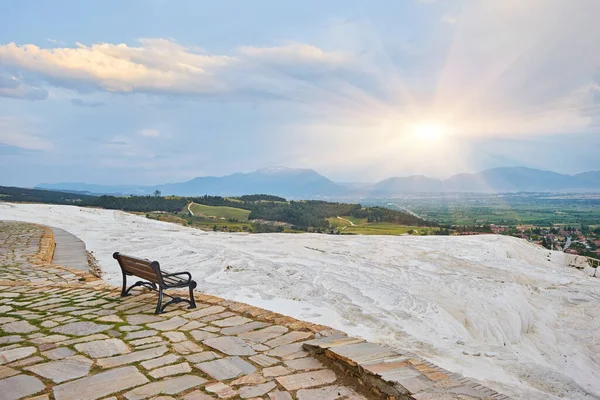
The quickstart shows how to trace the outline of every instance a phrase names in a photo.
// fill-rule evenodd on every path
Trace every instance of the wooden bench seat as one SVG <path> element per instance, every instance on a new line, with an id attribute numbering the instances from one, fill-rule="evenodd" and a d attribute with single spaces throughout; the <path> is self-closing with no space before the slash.
<path id="1" fill-rule="evenodd" d="M 112 256 L 119 262 L 123 276 L 123 283 L 121 297 L 128 296 L 130 291 L 135 287 L 142 286 L 158 292 L 158 301 L 155 314 L 161 314 L 168 305 L 183 302 L 190 304 L 189 308 L 196 308 L 193 290 L 197 285 L 189 272 L 184 272 L 170 273 L 162 271 L 158 262 L 126 255 L 115 252 Z M 177 288 L 188 288 L 189 292 L 189 300 L 181 297 L 173 297 L 162 291 L 166 289 L 174 289 Z M 136 276 L 145 280 L 136 282 L 127 289 L 127 276 Z M 162 306 L 163 295 L 172 299 Z"/>

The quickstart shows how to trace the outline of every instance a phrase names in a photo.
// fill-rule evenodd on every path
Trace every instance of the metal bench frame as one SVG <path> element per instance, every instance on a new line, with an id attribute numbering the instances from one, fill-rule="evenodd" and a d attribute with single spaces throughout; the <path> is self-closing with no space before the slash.
<path id="1" fill-rule="evenodd" d="M 123 277 L 123 283 L 121 297 L 129 296 L 131 290 L 136 287 L 141 286 L 158 292 L 158 301 L 155 314 L 161 314 L 168 305 L 184 302 L 189 304 L 189 309 L 197 308 L 192 290 L 198 285 L 192 278 L 189 272 L 166 273 L 166 271 L 161 271 L 160 266 L 158 262 L 126 255 L 115 252 L 112 257 L 120 264 Z M 166 289 L 185 288 L 189 288 L 189 300 L 184 298 L 171 296 L 163 292 Z M 146 280 L 136 282 L 127 289 L 127 276 L 136 276 Z M 162 306 L 163 295 L 171 299 Z"/>

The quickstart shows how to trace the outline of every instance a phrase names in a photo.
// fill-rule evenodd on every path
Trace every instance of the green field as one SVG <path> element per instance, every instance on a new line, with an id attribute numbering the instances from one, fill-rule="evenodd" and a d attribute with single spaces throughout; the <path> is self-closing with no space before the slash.
<path id="1" fill-rule="evenodd" d="M 247 220 L 251 211 L 238 208 L 229 207 L 225 206 L 211 206 L 198 204 L 194 203 L 190 207 L 195 216 L 204 216 L 209 217 L 242 220 Z"/>
<path id="2" fill-rule="evenodd" d="M 373 222 L 369 223 L 366 218 L 362 219 L 349 216 L 341 216 L 342 220 L 335 217 L 327 218 L 331 227 L 335 226 L 339 230 L 341 234 L 381 235 L 400 235 L 407 234 L 412 231 L 416 234 L 429 234 L 433 228 L 425 227 L 409 226 L 383 222 Z M 355 224 L 353 226 L 347 221 L 351 221 Z"/>
<path id="3" fill-rule="evenodd" d="M 553 225 L 574 226 L 588 225 L 593 226 L 600 225 L 600 195 L 587 193 L 577 194 L 525 193 L 514 193 L 512 194 L 445 194 L 425 196 L 408 196 L 403 199 L 392 199 L 367 202 L 374 205 L 381 205 L 394 209 L 409 209 L 426 219 L 440 223 L 461 226 L 491 224 L 514 226 L 519 225 L 532 225 L 542 227 L 549 227 Z"/>

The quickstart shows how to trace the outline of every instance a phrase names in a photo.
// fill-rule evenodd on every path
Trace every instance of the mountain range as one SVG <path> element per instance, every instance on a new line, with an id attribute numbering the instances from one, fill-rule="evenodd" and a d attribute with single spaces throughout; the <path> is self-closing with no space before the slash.
<path id="1" fill-rule="evenodd" d="M 151 194 L 158 189 L 163 195 L 197 196 L 206 194 L 225 196 L 235 196 L 260 193 L 276 195 L 288 198 L 301 198 L 306 199 L 325 198 L 329 199 L 355 197 L 370 198 L 392 197 L 417 193 L 444 193 L 452 192 L 475 193 L 574 191 L 600 191 L 600 170 L 571 175 L 522 167 L 506 167 L 490 169 L 474 174 L 461 173 L 443 180 L 417 175 L 405 177 L 393 177 L 374 183 L 336 183 L 311 169 L 298 169 L 282 167 L 270 167 L 246 173 L 239 173 L 218 177 L 210 176 L 200 177 L 184 182 L 150 186 L 128 185 L 115 186 L 80 183 L 72 183 L 40 184 L 35 188 L 85 193 L 89 194 L 138 195 Z"/>

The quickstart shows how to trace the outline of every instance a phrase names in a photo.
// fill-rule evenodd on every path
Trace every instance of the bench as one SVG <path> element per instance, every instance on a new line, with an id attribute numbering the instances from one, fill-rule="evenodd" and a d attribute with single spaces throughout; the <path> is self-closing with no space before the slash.
<path id="1" fill-rule="evenodd" d="M 128 296 L 130 291 L 135 287 L 142 286 L 158 292 L 158 301 L 155 314 L 159 314 L 163 312 L 166 307 L 172 304 L 183 302 L 190 304 L 189 308 L 196 308 L 193 290 L 198 285 L 192 278 L 190 272 L 167 273 L 166 271 L 162 271 L 158 262 L 126 255 L 115 252 L 112 257 L 117 260 L 120 266 L 123 276 L 122 297 Z M 189 288 L 189 300 L 184 298 L 174 297 L 162 292 L 166 289 L 174 289 L 177 288 Z M 127 289 L 127 276 L 136 276 L 146 281 L 138 281 Z M 163 295 L 172 299 L 162 306 Z"/>

